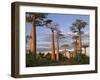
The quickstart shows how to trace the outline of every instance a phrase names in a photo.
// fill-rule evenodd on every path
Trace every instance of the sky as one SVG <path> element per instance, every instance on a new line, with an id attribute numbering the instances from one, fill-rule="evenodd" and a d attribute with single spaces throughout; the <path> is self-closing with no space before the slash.
<path id="1" fill-rule="evenodd" d="M 60 40 L 59 43 L 60 49 L 63 44 L 68 44 L 70 45 L 68 49 L 72 49 L 72 45 L 73 46 L 71 43 L 73 42 L 72 37 L 73 36 L 71 31 L 70 28 L 71 24 L 77 19 L 80 19 L 88 23 L 88 25 L 83 29 L 84 33 L 84 35 L 82 35 L 82 41 L 88 43 L 89 41 L 89 20 L 90 18 L 89 17 L 91 16 L 87 15 L 81 15 L 67 14 L 48 14 L 47 19 L 52 19 L 54 23 L 60 24 L 59 25 L 59 27 L 58 27 L 61 31 L 66 37 L 66 38 Z M 50 29 L 43 26 L 44 27 L 39 27 L 39 25 L 36 29 L 36 35 L 37 35 L 36 39 L 37 43 L 36 41 L 37 47 L 37 51 L 41 51 L 45 50 L 46 51 L 50 51 L 51 47 L 51 31 Z M 32 24 L 31 23 L 27 23 L 26 21 L 26 35 L 30 35 L 32 27 Z M 29 43 L 28 42 L 27 47 L 29 47 Z"/>

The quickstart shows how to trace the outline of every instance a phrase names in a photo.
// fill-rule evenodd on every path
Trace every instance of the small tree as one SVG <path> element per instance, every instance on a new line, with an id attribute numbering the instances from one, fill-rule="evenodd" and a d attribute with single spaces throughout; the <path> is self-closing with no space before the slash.
<path id="1" fill-rule="evenodd" d="M 67 44 L 65 44 L 61 46 L 64 50 L 65 55 L 66 57 L 67 48 L 70 46 Z"/>

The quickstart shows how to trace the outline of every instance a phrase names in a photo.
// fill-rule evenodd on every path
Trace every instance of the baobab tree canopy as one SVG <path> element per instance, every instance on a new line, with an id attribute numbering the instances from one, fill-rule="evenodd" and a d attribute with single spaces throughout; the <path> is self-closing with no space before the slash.
<path id="1" fill-rule="evenodd" d="M 60 47 L 65 48 L 66 48 L 70 45 L 67 44 L 65 44 Z"/>
<path id="2" fill-rule="evenodd" d="M 52 22 L 54 21 L 49 19 L 45 21 L 45 25 L 46 27 L 52 29 L 50 30 L 55 30 L 60 32 L 59 28 L 59 24 L 58 24 L 54 22 Z"/>
<path id="3" fill-rule="evenodd" d="M 76 21 L 72 23 L 71 30 L 74 32 L 81 32 L 81 29 L 84 28 L 85 28 L 85 27 L 87 24 L 88 23 L 80 19 L 76 19 Z"/>
<path id="4" fill-rule="evenodd" d="M 26 15 L 26 22 L 30 22 L 29 23 L 33 21 L 33 17 L 35 21 L 35 25 L 38 26 L 43 26 L 44 24 L 44 19 L 48 17 L 47 16 L 48 14 L 37 13 L 33 13 L 27 12 Z"/>
<path id="5" fill-rule="evenodd" d="M 82 47 L 85 48 L 89 47 L 89 45 L 87 44 L 83 44 Z"/>
<path id="6" fill-rule="evenodd" d="M 72 39 L 76 39 L 75 40 L 79 38 L 79 37 L 80 36 L 76 35 L 72 37 Z"/>

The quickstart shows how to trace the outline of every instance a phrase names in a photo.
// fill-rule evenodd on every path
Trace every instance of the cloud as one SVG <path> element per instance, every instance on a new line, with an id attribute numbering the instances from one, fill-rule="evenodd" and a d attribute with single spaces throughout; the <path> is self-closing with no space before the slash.
<path id="1" fill-rule="evenodd" d="M 41 47 L 39 46 L 46 47 L 50 47 L 51 43 L 49 42 L 39 42 L 38 44 L 37 42 L 37 47 Z"/>
<path id="2" fill-rule="evenodd" d="M 51 49 L 49 48 L 37 48 L 37 51 L 40 52 L 47 51 L 51 51 Z"/>
<path id="3" fill-rule="evenodd" d="M 41 51 L 46 50 L 50 50 L 51 49 L 52 39 L 52 33 L 50 32 L 46 33 L 42 32 L 37 33 L 40 35 L 37 37 L 37 44 L 36 42 L 37 46 L 37 49 Z M 69 32 L 62 32 L 62 34 L 66 37 L 64 38 L 59 39 L 59 47 L 62 48 L 60 47 L 64 44 L 68 44 L 69 45 L 68 49 L 73 49 L 73 43 L 72 45 L 73 40 L 72 37 L 77 34 L 71 32 L 71 31 Z M 82 37 L 82 44 L 87 43 L 89 43 L 89 38 L 90 40 L 89 33 L 90 32 L 84 32 L 84 35 L 83 33 L 81 39 Z M 56 33 L 55 35 L 55 47 L 56 45 Z"/>

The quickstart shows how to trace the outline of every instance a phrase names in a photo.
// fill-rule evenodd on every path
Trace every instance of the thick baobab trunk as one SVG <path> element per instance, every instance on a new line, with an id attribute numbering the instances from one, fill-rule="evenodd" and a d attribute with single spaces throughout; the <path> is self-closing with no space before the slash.
<path id="1" fill-rule="evenodd" d="M 81 33 L 79 31 L 79 53 L 82 54 L 82 46 L 81 37 Z"/>
<path id="2" fill-rule="evenodd" d="M 79 36 L 77 44 L 78 44 L 77 47 L 77 52 L 78 50 L 77 54 L 78 52 L 77 57 L 79 63 L 81 59 L 81 55 L 79 54 L 82 54 L 82 50 L 81 41 L 81 34 L 79 29 L 78 37 Z"/>
<path id="3" fill-rule="evenodd" d="M 58 63 L 59 59 L 59 35 L 57 31 L 56 36 L 56 60 Z"/>
<path id="4" fill-rule="evenodd" d="M 77 39 L 74 44 L 74 57 L 77 56 Z"/>
<path id="5" fill-rule="evenodd" d="M 54 31 L 52 29 L 52 47 L 51 60 L 54 61 L 55 61 L 55 49 L 54 36 Z"/>
<path id="6" fill-rule="evenodd" d="M 78 50 L 78 46 L 77 41 L 78 43 L 77 38 L 75 38 L 74 47 L 74 55 L 73 53 L 74 57 L 77 56 L 78 51 L 76 50 Z"/>
<path id="7" fill-rule="evenodd" d="M 35 60 L 36 58 L 36 31 L 35 20 L 35 16 L 33 16 L 32 27 L 31 37 L 30 44 L 30 50 Z"/>

